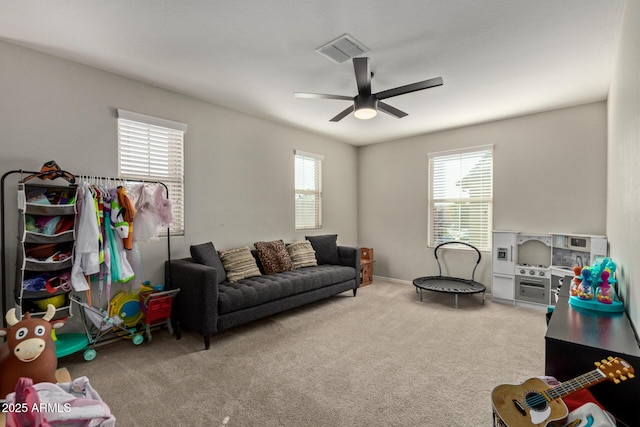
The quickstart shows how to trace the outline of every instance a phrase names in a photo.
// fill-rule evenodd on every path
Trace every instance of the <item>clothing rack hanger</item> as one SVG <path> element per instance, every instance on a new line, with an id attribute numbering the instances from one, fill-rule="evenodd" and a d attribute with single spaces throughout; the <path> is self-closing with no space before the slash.
<path id="1" fill-rule="evenodd" d="M 118 183 L 122 184 L 133 183 L 146 183 L 163 185 L 168 199 L 169 195 L 169 191 L 167 185 L 160 181 L 140 179 L 130 180 L 126 180 L 116 177 L 93 176 L 87 175 L 74 175 L 69 172 L 60 169 L 58 165 L 53 160 L 44 164 L 41 171 L 31 171 L 19 169 L 9 171 L 3 174 L 0 180 L 0 215 L 2 219 L 0 223 L 0 235 L 1 239 L 0 262 L 2 297 L 2 325 L 6 327 L 6 321 L 3 314 L 7 312 L 6 271 L 6 255 L 5 208 L 5 181 L 10 175 L 19 174 L 22 178 L 26 173 L 28 176 L 19 180 L 22 183 L 34 178 L 38 178 L 46 180 L 60 178 L 67 180 L 71 184 L 77 185 L 76 179 L 86 180 L 93 179 L 106 183 Z M 166 286 L 171 282 L 171 255 L 170 228 L 167 228 L 167 246 L 168 276 Z"/>

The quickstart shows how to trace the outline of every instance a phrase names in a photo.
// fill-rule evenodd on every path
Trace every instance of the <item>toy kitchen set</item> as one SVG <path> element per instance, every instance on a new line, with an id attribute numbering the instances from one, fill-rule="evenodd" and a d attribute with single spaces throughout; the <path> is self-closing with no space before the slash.
<path id="1" fill-rule="evenodd" d="M 492 301 L 509 303 L 517 305 L 540 305 L 544 306 L 555 305 L 556 292 L 564 277 L 574 275 L 573 266 L 588 266 L 599 257 L 605 257 L 607 253 L 607 241 L 605 236 L 584 235 L 561 233 L 541 234 L 523 233 L 515 231 L 494 231 L 492 250 Z"/>

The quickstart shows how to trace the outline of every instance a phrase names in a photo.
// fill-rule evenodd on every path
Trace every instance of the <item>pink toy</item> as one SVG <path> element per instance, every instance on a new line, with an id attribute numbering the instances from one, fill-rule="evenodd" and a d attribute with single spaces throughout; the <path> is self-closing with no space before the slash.
<path id="1" fill-rule="evenodd" d="M 599 287 L 596 298 L 601 303 L 608 304 L 612 304 L 613 299 L 612 298 L 612 294 L 611 287 L 608 280 L 611 273 L 605 270 L 601 276 L 602 282 Z"/>

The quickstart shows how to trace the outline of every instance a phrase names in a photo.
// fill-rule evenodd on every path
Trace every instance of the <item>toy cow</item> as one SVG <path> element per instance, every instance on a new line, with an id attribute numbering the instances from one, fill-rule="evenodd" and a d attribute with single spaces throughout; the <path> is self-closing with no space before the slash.
<path id="1" fill-rule="evenodd" d="M 16 318 L 15 309 L 10 309 L 5 316 L 9 328 L 0 328 L 0 337 L 7 336 L 7 341 L 0 349 L 0 399 L 4 399 L 6 395 L 14 391 L 19 378 L 24 377 L 31 378 L 34 383 L 45 382 L 56 382 L 55 373 L 57 366 L 56 348 L 51 333 L 53 328 L 58 328 L 64 325 L 64 320 L 57 320 L 52 323 L 50 322 L 55 314 L 55 309 L 54 305 L 48 305 L 47 311 L 43 318 L 34 318 L 27 312 L 20 321 Z"/>

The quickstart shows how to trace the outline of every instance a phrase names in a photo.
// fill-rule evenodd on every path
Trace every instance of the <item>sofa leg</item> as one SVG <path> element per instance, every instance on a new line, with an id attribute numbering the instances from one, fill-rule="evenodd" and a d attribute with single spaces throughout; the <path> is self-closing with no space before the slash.
<path id="1" fill-rule="evenodd" d="M 357 292 L 357 288 L 354 288 L 353 291 L 353 296 L 355 297 Z"/>
<path id="2" fill-rule="evenodd" d="M 209 350 L 210 346 L 210 343 L 211 335 L 209 334 L 205 335 L 204 336 L 204 340 L 205 350 Z"/>

